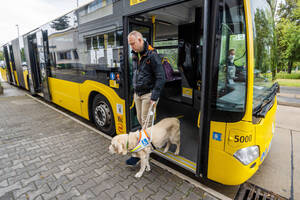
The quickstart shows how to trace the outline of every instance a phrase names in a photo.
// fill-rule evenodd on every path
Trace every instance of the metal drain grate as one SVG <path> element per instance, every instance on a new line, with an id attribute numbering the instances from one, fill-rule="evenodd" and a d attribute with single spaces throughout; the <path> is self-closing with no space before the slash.
<path id="1" fill-rule="evenodd" d="M 281 196 L 270 191 L 268 191 L 260 187 L 250 183 L 245 183 L 241 185 L 239 190 L 235 198 L 235 200 L 288 200 L 288 199 Z"/>

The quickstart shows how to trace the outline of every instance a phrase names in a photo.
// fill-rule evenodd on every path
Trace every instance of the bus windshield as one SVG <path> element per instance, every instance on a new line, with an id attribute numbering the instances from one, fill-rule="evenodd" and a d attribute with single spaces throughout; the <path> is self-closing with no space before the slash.
<path id="1" fill-rule="evenodd" d="M 252 20 L 253 24 L 254 46 L 254 77 L 253 100 L 253 109 L 255 110 L 258 106 L 262 104 L 263 100 L 272 92 L 271 88 L 273 84 L 272 81 L 271 64 L 272 66 L 271 57 L 272 52 L 273 32 L 273 19 L 271 11 L 270 6 L 266 0 L 251 0 Z"/>

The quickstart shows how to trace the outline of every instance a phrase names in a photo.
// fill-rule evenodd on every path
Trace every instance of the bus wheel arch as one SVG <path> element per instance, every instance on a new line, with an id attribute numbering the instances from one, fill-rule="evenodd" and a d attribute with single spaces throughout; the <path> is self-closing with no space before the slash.
<path id="1" fill-rule="evenodd" d="M 103 95 L 97 92 L 93 91 L 89 96 L 88 104 L 89 112 L 89 116 L 90 120 L 94 123 L 99 130 L 111 136 L 114 136 L 116 131 L 115 127 L 115 123 L 113 110 L 107 98 Z"/>

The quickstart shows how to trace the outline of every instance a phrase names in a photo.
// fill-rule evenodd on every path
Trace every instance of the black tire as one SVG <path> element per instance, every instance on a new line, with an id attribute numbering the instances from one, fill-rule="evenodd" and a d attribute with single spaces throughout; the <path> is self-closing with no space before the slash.
<path id="1" fill-rule="evenodd" d="M 103 132 L 111 136 L 114 136 L 115 134 L 115 127 L 114 116 L 110 104 L 106 98 L 102 95 L 101 94 L 97 94 L 94 98 L 92 108 L 92 114 L 94 122 L 98 129 Z"/>

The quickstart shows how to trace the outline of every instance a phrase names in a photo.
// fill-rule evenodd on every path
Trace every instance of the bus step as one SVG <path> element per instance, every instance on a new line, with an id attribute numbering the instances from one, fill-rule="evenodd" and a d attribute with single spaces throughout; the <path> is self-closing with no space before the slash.
<path id="1" fill-rule="evenodd" d="M 235 200 L 288 200 L 288 199 L 281 196 L 272 192 L 273 191 L 268 191 L 256 185 L 249 183 L 246 182 L 240 186 L 239 190 L 235 198 Z"/>

